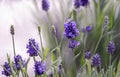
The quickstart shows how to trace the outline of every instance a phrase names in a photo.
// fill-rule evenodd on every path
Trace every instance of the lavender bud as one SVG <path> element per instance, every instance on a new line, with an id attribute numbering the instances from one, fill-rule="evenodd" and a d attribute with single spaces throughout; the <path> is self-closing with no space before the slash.
<path id="1" fill-rule="evenodd" d="M 38 56 L 39 47 L 38 43 L 36 43 L 35 39 L 31 39 L 33 38 L 29 39 L 29 43 L 28 43 L 26 48 L 28 49 L 27 52 L 28 54 L 29 52 L 29 56 Z"/>
<path id="2" fill-rule="evenodd" d="M 77 28 L 76 22 L 71 20 L 72 19 L 68 19 L 64 24 L 64 28 L 65 36 L 69 39 L 74 38 L 80 34 L 78 29 Z"/>
<path id="3" fill-rule="evenodd" d="M 26 61 L 22 59 L 23 58 L 19 55 L 16 55 L 14 58 L 15 63 L 14 64 L 14 65 L 18 71 L 19 69 L 20 71 L 21 67 L 22 64 L 22 67 L 25 67 L 26 65 Z M 21 62 L 21 66 L 20 63 L 20 61 Z"/>
<path id="4" fill-rule="evenodd" d="M 12 72 L 10 66 L 8 62 L 5 62 L 3 66 L 3 69 L 2 74 L 6 76 L 8 76 L 12 75 Z"/>
<path id="5" fill-rule="evenodd" d="M 74 0 L 74 6 L 75 8 L 79 8 L 80 6 L 80 0 Z"/>
<path id="6" fill-rule="evenodd" d="M 52 32 L 55 36 L 56 34 L 56 29 L 54 25 L 52 25 Z"/>
<path id="7" fill-rule="evenodd" d="M 80 5 L 83 6 L 87 6 L 89 2 L 89 0 L 80 0 Z"/>
<path id="8" fill-rule="evenodd" d="M 48 11 L 50 6 L 49 3 L 49 1 L 47 0 L 42 0 L 42 8 L 44 11 Z"/>
<path id="9" fill-rule="evenodd" d="M 110 21 L 109 23 L 109 17 L 107 16 L 105 16 L 104 20 L 103 29 L 107 29 L 105 28 L 109 25 Z"/>
<path id="10" fill-rule="evenodd" d="M 108 43 L 107 50 L 109 54 L 113 54 L 115 50 L 115 43 L 112 41 L 111 41 Z"/>
<path id="11" fill-rule="evenodd" d="M 38 26 L 38 27 L 38 31 L 40 34 L 41 30 L 40 26 Z"/>
<path id="12" fill-rule="evenodd" d="M 10 30 L 11 35 L 12 35 L 16 34 L 14 33 L 14 29 L 13 25 L 11 25 Z"/>
<path id="13" fill-rule="evenodd" d="M 69 40 L 69 42 L 68 47 L 73 49 L 77 47 L 79 44 L 80 46 L 80 42 L 78 42 L 75 40 L 71 40 L 73 39 Z"/>
<path id="14" fill-rule="evenodd" d="M 44 73 L 46 70 L 46 66 L 45 62 L 37 61 L 36 61 L 34 66 L 35 70 L 35 74 L 40 75 L 44 74 Z"/>
<path id="15" fill-rule="evenodd" d="M 84 56 L 85 54 L 85 59 L 90 59 L 91 57 L 91 53 L 92 52 L 89 51 L 85 52 Z"/>
<path id="16" fill-rule="evenodd" d="M 101 60 L 100 55 L 96 53 L 97 54 L 93 55 L 92 62 L 92 66 L 96 66 L 97 67 L 101 65 Z"/>

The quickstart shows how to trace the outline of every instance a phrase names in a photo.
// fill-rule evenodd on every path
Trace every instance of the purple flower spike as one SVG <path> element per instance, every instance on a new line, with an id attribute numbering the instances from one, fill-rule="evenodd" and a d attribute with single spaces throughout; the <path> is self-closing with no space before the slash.
<path id="1" fill-rule="evenodd" d="M 115 50 L 115 43 L 112 41 L 111 40 L 108 44 L 108 45 L 107 49 L 109 54 L 113 54 Z"/>
<path id="2" fill-rule="evenodd" d="M 44 11 L 48 11 L 50 6 L 48 0 L 42 0 L 42 8 Z"/>
<path id="3" fill-rule="evenodd" d="M 80 5 L 83 6 L 87 6 L 89 2 L 89 0 L 80 0 Z"/>
<path id="4" fill-rule="evenodd" d="M 69 42 L 68 47 L 73 49 L 77 47 L 79 44 L 80 46 L 80 42 L 78 42 L 75 40 L 69 40 Z"/>
<path id="5" fill-rule="evenodd" d="M 79 30 L 77 28 L 76 22 L 69 19 L 68 18 L 67 22 L 64 23 L 64 27 L 65 35 L 68 39 L 74 38 L 79 35 Z"/>
<path id="6" fill-rule="evenodd" d="M 26 65 L 26 61 L 22 59 L 23 58 L 19 55 L 16 55 L 14 58 L 15 63 L 14 64 L 14 65 L 18 71 L 19 70 L 21 69 L 20 63 L 21 61 L 22 67 L 25 67 Z"/>
<path id="7" fill-rule="evenodd" d="M 12 74 L 11 69 L 9 63 L 5 62 L 6 63 L 2 66 L 4 67 L 2 73 L 2 74 L 6 76 L 10 76 Z"/>
<path id="8" fill-rule="evenodd" d="M 80 6 L 80 0 L 74 0 L 74 6 L 75 8 L 79 8 Z"/>
<path id="9" fill-rule="evenodd" d="M 101 60 L 100 55 L 96 53 L 97 54 L 93 55 L 92 62 L 92 66 L 96 66 L 97 67 L 101 65 Z"/>
<path id="10" fill-rule="evenodd" d="M 92 52 L 88 51 L 86 52 L 85 53 L 85 59 L 90 59 L 91 57 L 91 53 Z"/>
<path id="11" fill-rule="evenodd" d="M 29 39 L 29 43 L 27 45 L 27 50 L 28 48 L 27 53 L 29 53 L 29 56 L 38 56 L 39 47 L 38 43 L 35 42 L 35 39 Z"/>
<path id="12" fill-rule="evenodd" d="M 44 74 L 44 73 L 46 70 L 46 66 L 45 62 L 37 61 L 36 61 L 34 66 L 35 70 L 35 74 L 40 75 Z"/>

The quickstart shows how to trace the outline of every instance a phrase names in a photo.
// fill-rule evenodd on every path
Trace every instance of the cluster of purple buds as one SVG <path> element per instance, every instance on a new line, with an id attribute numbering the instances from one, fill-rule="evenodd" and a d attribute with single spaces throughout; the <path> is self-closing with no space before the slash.
<path id="1" fill-rule="evenodd" d="M 79 34 L 79 30 L 77 29 L 77 25 L 75 21 L 73 21 L 70 19 L 69 19 L 64 23 L 64 27 L 65 35 L 68 39 L 71 39 L 77 37 Z"/>
<path id="2" fill-rule="evenodd" d="M 100 55 L 96 53 L 97 54 L 93 55 L 92 60 L 92 66 L 96 67 L 95 66 L 97 67 L 101 65 L 101 60 Z"/>
<path id="3" fill-rule="evenodd" d="M 10 66 L 8 62 L 5 62 L 3 66 L 3 69 L 2 74 L 6 76 L 10 76 L 12 74 Z"/>
<path id="4" fill-rule="evenodd" d="M 17 70 L 19 70 L 24 67 L 26 66 L 26 61 L 22 59 L 23 58 L 19 55 L 16 55 L 14 58 L 14 63 L 15 61 L 14 66 L 15 66 Z"/>
<path id="5" fill-rule="evenodd" d="M 79 8 L 81 6 L 87 6 L 89 2 L 89 0 L 74 0 L 74 6 L 75 8 Z"/>
<path id="6" fill-rule="evenodd" d="M 68 19 L 64 24 L 64 30 L 65 34 L 64 32 L 65 38 L 66 36 L 69 40 L 69 42 L 68 47 L 73 49 L 77 47 L 75 46 L 77 46 L 81 43 L 76 41 L 76 40 L 73 39 L 76 38 L 78 35 L 79 37 L 79 33 L 80 34 L 75 21 L 73 21 L 70 19 Z"/>
<path id="7" fill-rule="evenodd" d="M 68 47 L 73 49 L 77 47 L 79 44 L 80 46 L 80 42 L 75 41 L 77 40 L 71 40 L 70 38 L 68 45 Z"/>
<path id="8" fill-rule="evenodd" d="M 40 75 L 44 74 L 44 73 L 46 70 L 46 63 L 41 61 L 36 61 L 34 67 L 35 70 L 35 74 Z"/>
<path id="9" fill-rule="evenodd" d="M 47 0 L 42 0 L 42 8 L 44 11 L 48 11 L 50 6 L 49 1 Z"/>
<path id="10" fill-rule="evenodd" d="M 39 47 L 38 43 L 36 43 L 35 39 L 31 39 L 33 38 L 29 39 L 29 43 L 27 45 L 27 50 L 28 48 L 27 53 L 29 53 L 29 56 L 32 56 L 30 57 L 34 56 L 38 56 Z"/>
<path id="11" fill-rule="evenodd" d="M 107 49 L 108 53 L 112 55 L 115 51 L 115 43 L 112 41 L 111 40 L 108 44 Z"/>
<path id="12" fill-rule="evenodd" d="M 91 57 L 91 53 L 92 52 L 88 51 L 86 53 L 85 51 L 84 57 L 85 55 L 85 59 L 90 59 Z"/>

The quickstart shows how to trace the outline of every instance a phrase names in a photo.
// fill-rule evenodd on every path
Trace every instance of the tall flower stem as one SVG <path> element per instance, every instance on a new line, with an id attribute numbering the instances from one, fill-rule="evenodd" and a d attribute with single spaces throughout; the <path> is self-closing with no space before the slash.
<path id="1" fill-rule="evenodd" d="M 42 41 L 41 30 L 40 26 L 38 26 L 39 38 L 40 38 L 41 48 L 41 54 L 44 50 Z"/>
<path id="2" fill-rule="evenodd" d="M 11 25 L 10 30 L 10 32 L 12 36 L 12 41 L 13 45 L 14 57 L 16 56 L 15 50 L 15 46 L 14 37 L 15 32 L 14 31 L 14 27 L 15 26 Z"/>
<path id="3" fill-rule="evenodd" d="M 60 55 L 60 49 L 57 38 L 58 37 L 54 36 L 55 38 L 56 44 L 58 48 L 57 47 L 58 53 L 58 58 Z"/>
<path id="4" fill-rule="evenodd" d="M 39 33 L 39 34 L 41 45 L 42 52 L 44 50 L 42 40 L 41 33 Z"/>
<path id="5" fill-rule="evenodd" d="M 94 54 L 96 52 L 98 47 L 103 35 L 103 31 L 102 30 L 98 41 L 96 46 L 94 50 Z"/>
<path id="6" fill-rule="evenodd" d="M 13 45 L 14 57 L 16 56 L 15 47 L 14 36 L 13 34 L 12 36 L 12 41 Z"/>
<path id="7" fill-rule="evenodd" d="M 110 77 L 112 77 L 112 55 L 110 53 L 110 62 L 109 60 L 110 69 L 111 73 L 110 71 Z"/>

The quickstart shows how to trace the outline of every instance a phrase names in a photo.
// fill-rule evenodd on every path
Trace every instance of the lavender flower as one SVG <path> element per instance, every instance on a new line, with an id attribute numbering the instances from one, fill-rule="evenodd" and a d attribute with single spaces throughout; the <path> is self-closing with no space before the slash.
<path id="1" fill-rule="evenodd" d="M 87 26 L 86 29 L 87 32 L 89 32 L 93 29 L 92 28 L 91 26 Z"/>
<path id="2" fill-rule="evenodd" d="M 97 67 L 101 65 L 101 60 L 100 55 L 96 53 L 93 57 L 92 60 L 92 66 L 97 66 Z"/>
<path id="3" fill-rule="evenodd" d="M 92 30 L 92 26 L 87 26 L 84 28 L 82 28 L 82 32 L 84 33 L 89 32 Z"/>
<path id="4" fill-rule="evenodd" d="M 89 2 L 89 0 L 80 0 L 80 5 L 82 6 L 86 6 Z"/>
<path id="5" fill-rule="evenodd" d="M 79 44 L 80 46 L 80 42 L 78 42 L 75 40 L 71 40 L 73 39 L 69 40 L 69 42 L 68 47 L 73 49 L 77 47 Z"/>
<path id="6" fill-rule="evenodd" d="M 50 7 L 48 0 L 42 0 L 42 8 L 44 11 L 48 11 L 49 9 L 49 5 Z"/>
<path id="7" fill-rule="evenodd" d="M 2 74 L 6 76 L 10 76 L 12 73 L 11 74 L 11 69 L 9 63 L 5 62 L 6 63 L 2 66 L 4 67 L 2 73 Z"/>
<path id="8" fill-rule="evenodd" d="M 40 75 L 44 74 L 44 73 L 46 70 L 46 66 L 45 62 L 36 61 L 34 66 L 35 70 L 35 74 Z"/>
<path id="9" fill-rule="evenodd" d="M 38 54 L 39 48 L 38 43 L 35 42 L 35 39 L 29 39 L 29 43 L 27 45 L 27 50 L 28 48 L 27 53 L 29 53 L 29 56 L 38 56 Z"/>
<path id="10" fill-rule="evenodd" d="M 85 52 L 85 57 L 86 59 L 90 59 L 91 55 L 91 53 L 92 52 L 89 51 Z"/>
<path id="11" fill-rule="evenodd" d="M 79 8 L 80 6 L 80 0 L 74 0 L 74 4 L 75 8 Z"/>
<path id="12" fill-rule="evenodd" d="M 16 55 L 14 58 L 15 64 L 14 62 L 14 66 L 18 69 L 16 70 L 20 70 L 21 69 L 20 62 L 21 62 L 22 67 L 25 67 L 26 65 L 26 61 L 22 59 L 23 58 L 19 55 Z"/>
<path id="13" fill-rule="evenodd" d="M 64 27 L 65 31 L 64 29 L 65 33 L 65 36 L 69 39 L 74 38 L 79 35 L 79 31 L 76 26 L 76 22 L 69 19 L 68 18 L 67 22 L 64 23 Z"/>
<path id="14" fill-rule="evenodd" d="M 113 54 L 115 50 L 115 43 L 112 41 L 111 40 L 108 44 L 108 45 L 107 49 L 109 54 Z"/>

